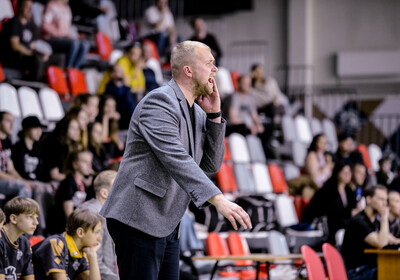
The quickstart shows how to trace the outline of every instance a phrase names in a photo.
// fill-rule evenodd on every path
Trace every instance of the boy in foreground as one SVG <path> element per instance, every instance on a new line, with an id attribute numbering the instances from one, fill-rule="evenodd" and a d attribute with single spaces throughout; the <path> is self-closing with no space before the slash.
<path id="1" fill-rule="evenodd" d="M 43 280 L 47 279 L 68 280 L 79 280 L 83 279 L 92 280 L 101 280 L 98 264 L 96 252 L 100 246 L 102 221 L 101 216 L 86 209 L 77 209 L 68 217 L 66 227 L 66 232 L 48 237 L 43 241 L 33 246 L 33 261 L 35 268 L 35 278 Z"/>

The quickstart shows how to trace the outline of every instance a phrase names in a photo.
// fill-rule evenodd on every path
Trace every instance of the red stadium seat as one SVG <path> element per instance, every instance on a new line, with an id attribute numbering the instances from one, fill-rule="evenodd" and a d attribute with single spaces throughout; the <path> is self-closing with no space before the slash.
<path id="1" fill-rule="evenodd" d="M 54 89 L 60 96 L 61 99 L 65 101 L 66 100 L 70 100 L 69 91 L 69 90 L 66 78 L 62 69 L 56 66 L 49 66 L 47 69 L 47 77 L 50 88 Z"/>
<path id="2" fill-rule="evenodd" d="M 317 280 L 326 279 L 326 274 L 324 269 L 323 264 L 320 258 L 314 250 L 310 247 L 304 244 L 301 248 L 301 252 L 304 258 L 305 264 L 306 264 L 307 276 L 309 280 Z"/>
<path id="3" fill-rule="evenodd" d="M 3 82 L 5 79 L 5 75 L 2 67 L 0 63 L 0 82 Z"/>
<path id="4" fill-rule="evenodd" d="M 88 93 L 88 91 L 85 79 L 85 74 L 81 71 L 77 69 L 74 68 L 70 68 L 66 70 L 66 71 L 68 79 L 69 88 L 72 95 L 77 95 L 83 93 Z"/>
<path id="5" fill-rule="evenodd" d="M 330 244 L 328 243 L 324 243 L 322 247 L 325 259 L 328 275 L 329 279 L 332 280 L 348 280 L 347 275 L 344 263 L 341 255 L 337 249 Z"/>
<path id="6" fill-rule="evenodd" d="M 372 165 L 371 164 L 371 163 L 367 146 L 361 143 L 360 143 L 357 148 L 357 150 L 361 153 L 365 164 L 368 170 L 371 170 Z"/>
<path id="7" fill-rule="evenodd" d="M 235 177 L 233 172 L 233 168 L 232 163 L 226 162 L 224 161 L 221 166 L 220 170 L 217 172 L 216 177 L 218 187 L 220 188 L 223 193 L 230 193 L 238 191 Z"/>
<path id="8" fill-rule="evenodd" d="M 230 72 L 232 80 L 232 81 L 234 88 L 235 91 L 238 91 L 238 80 L 240 76 L 241 76 L 239 72 L 233 71 Z"/>
<path id="9" fill-rule="evenodd" d="M 277 193 L 281 193 L 288 192 L 288 186 L 285 179 L 284 175 L 281 168 L 277 165 L 273 164 L 269 164 L 268 166 L 268 170 L 270 175 L 270 177 L 274 192 Z"/>
<path id="10" fill-rule="evenodd" d="M 158 52 L 157 47 L 154 41 L 153 41 L 149 39 L 145 39 L 144 41 L 143 39 L 143 44 L 149 44 L 151 46 L 152 50 L 152 57 L 158 60 L 159 62 L 160 60 L 160 58 Z"/>
<path id="11" fill-rule="evenodd" d="M 96 35 L 96 43 L 98 54 L 99 54 L 101 59 L 108 61 L 112 51 L 113 51 L 113 47 L 112 43 L 110 39 L 106 34 L 99 32 Z"/>

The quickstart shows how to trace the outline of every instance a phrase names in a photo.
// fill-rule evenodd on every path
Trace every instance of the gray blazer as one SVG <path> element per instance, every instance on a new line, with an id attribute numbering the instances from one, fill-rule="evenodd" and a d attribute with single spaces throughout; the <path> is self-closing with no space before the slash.
<path id="1" fill-rule="evenodd" d="M 130 122 L 125 152 L 116 178 L 111 191 L 100 213 L 107 218 L 112 218 L 155 237 L 165 237 L 172 233 L 178 225 L 191 199 L 197 207 L 204 207 L 210 204 L 206 201 L 220 193 L 219 189 L 214 185 L 204 172 L 216 173 L 222 162 L 224 150 L 225 121 L 217 123 L 207 120 L 205 112 L 195 103 L 195 139 L 193 139 L 192 128 L 186 98 L 176 83 L 172 78 L 168 84 L 152 91 L 137 105 Z"/>

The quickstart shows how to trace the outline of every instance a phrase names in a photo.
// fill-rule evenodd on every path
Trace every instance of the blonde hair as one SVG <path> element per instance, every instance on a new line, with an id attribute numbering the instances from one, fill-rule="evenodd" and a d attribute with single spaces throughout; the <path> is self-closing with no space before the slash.
<path id="1" fill-rule="evenodd" d="M 14 197 L 14 198 L 7 202 L 4 207 L 4 212 L 6 216 L 6 223 L 10 222 L 10 217 L 13 213 L 15 215 L 26 214 L 35 214 L 40 215 L 40 208 L 38 203 L 34 200 L 30 198 L 18 197 Z"/>
<path id="2" fill-rule="evenodd" d="M 171 65 L 172 77 L 175 79 L 179 77 L 182 69 L 185 65 L 193 65 L 197 58 L 197 54 L 195 51 L 196 48 L 202 48 L 211 49 L 205 44 L 200 42 L 194 41 L 183 41 L 176 46 L 172 51 L 171 58 Z"/>
<path id="3" fill-rule="evenodd" d="M 95 192 L 95 193 L 99 193 L 102 188 L 104 188 L 108 190 L 111 188 L 113 181 L 115 178 L 117 174 L 117 172 L 113 170 L 107 170 L 99 173 L 95 179 L 93 184 Z"/>

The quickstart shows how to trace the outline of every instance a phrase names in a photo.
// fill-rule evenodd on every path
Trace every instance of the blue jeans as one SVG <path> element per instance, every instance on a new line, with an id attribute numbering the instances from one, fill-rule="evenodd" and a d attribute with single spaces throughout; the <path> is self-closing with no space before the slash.
<path id="1" fill-rule="evenodd" d="M 88 53 L 90 46 L 89 42 L 84 40 L 74 40 L 74 39 L 59 37 L 61 38 L 51 38 L 46 41 L 52 46 L 54 53 L 62 53 L 66 55 L 67 59 L 66 67 L 71 68 L 79 68 L 83 62 L 87 53 Z"/>
<path id="2" fill-rule="evenodd" d="M 154 237 L 137 230 L 114 219 L 107 219 L 107 227 L 112 238 L 115 244 L 120 280 L 155 280 L 159 279 L 166 280 L 179 280 L 179 248 L 178 229 L 175 229 L 169 236 L 161 238 Z"/>
<path id="3" fill-rule="evenodd" d="M 376 267 L 372 267 L 365 265 L 352 269 L 351 269 L 347 271 L 348 279 L 351 280 L 376 280 L 377 278 L 377 269 Z"/>

